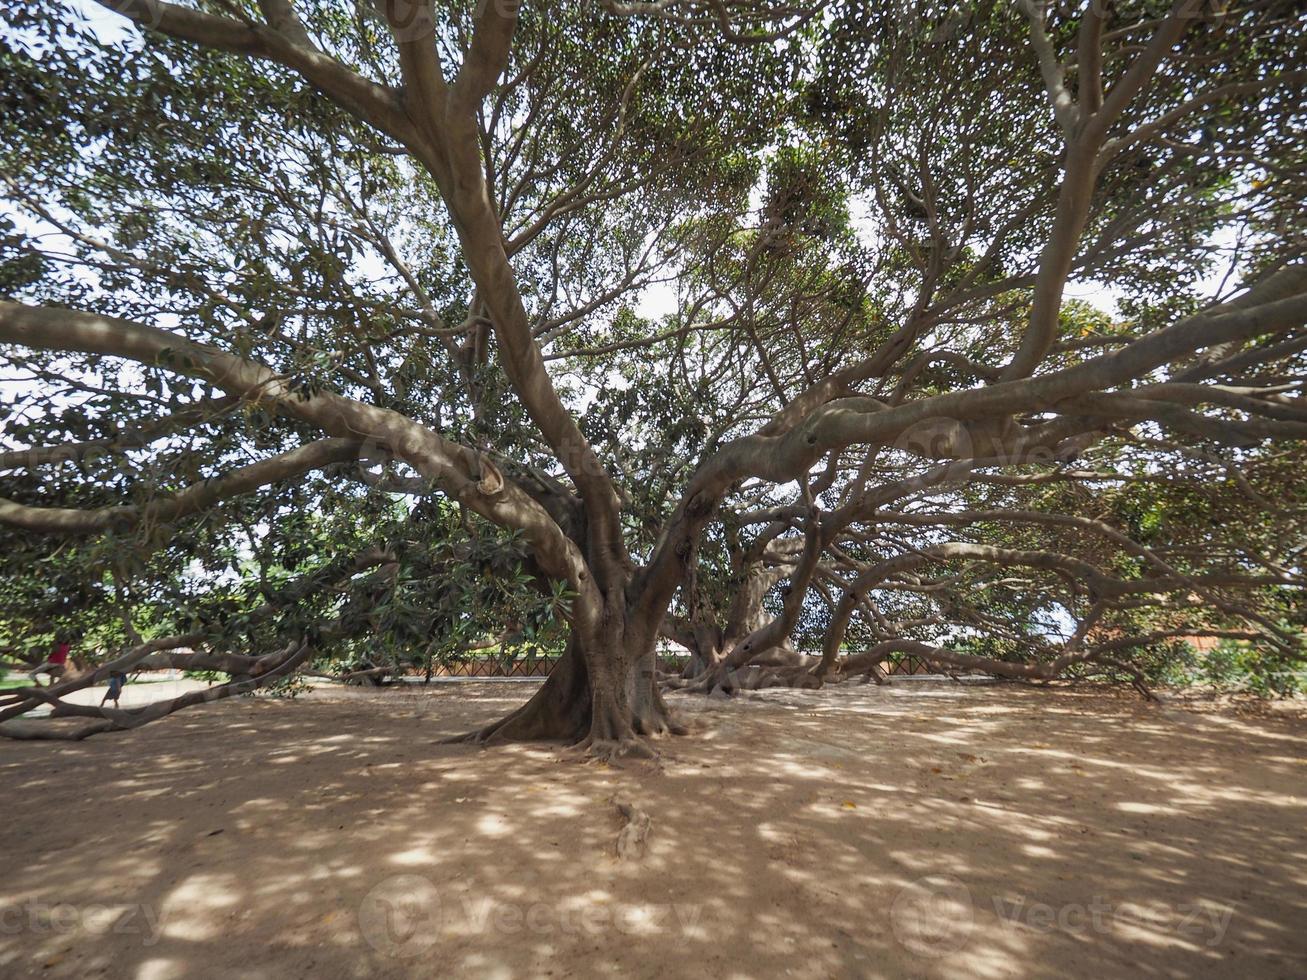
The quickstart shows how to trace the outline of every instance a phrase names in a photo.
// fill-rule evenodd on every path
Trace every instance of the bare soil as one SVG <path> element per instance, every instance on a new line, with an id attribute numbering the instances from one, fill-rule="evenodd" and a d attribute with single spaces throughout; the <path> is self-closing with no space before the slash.
<path id="1" fill-rule="evenodd" d="M 438 740 L 493 720 L 530 695 L 530 684 L 468 683 L 385 691 L 319 689 L 294 701 L 239 699 L 190 710 L 137 732 L 74 743 L 0 743 L 0 976 L 165 978 L 518 977 L 1305 977 L 1307 967 L 1307 720 L 1300 710 L 1241 712 L 1213 704 L 1153 704 L 1102 692 L 901 681 L 890 686 L 766 692 L 726 701 L 673 695 L 671 702 L 700 732 L 661 743 L 661 762 L 620 768 L 576 763 L 550 744 L 479 749 Z"/>

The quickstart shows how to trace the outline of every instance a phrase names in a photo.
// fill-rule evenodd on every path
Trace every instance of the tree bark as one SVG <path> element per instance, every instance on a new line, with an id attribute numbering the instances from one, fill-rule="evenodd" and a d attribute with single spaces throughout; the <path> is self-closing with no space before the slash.
<path id="1" fill-rule="evenodd" d="M 608 616 L 596 636 L 587 638 L 582 630 L 573 629 L 562 659 L 530 700 L 508 716 L 484 728 L 452 740 L 480 744 L 493 744 L 508 741 L 550 740 L 568 742 L 596 759 L 653 755 L 651 748 L 642 740 L 669 734 L 686 734 L 688 730 L 674 719 L 657 686 L 654 634 L 640 624 L 628 623 L 623 613 Z"/>

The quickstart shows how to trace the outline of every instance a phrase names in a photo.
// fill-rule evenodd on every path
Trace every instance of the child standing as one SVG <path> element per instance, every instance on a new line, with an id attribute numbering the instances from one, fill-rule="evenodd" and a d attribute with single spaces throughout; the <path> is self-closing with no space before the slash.
<path id="1" fill-rule="evenodd" d="M 116 709 L 119 707 L 119 700 L 123 687 L 126 682 L 126 677 L 123 672 L 115 670 L 110 673 L 108 688 L 100 704 L 102 708 L 107 701 L 112 700 Z"/>

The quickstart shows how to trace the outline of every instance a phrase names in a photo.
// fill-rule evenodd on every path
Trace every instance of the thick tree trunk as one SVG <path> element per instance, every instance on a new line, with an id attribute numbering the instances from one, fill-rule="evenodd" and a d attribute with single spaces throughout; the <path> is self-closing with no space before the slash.
<path id="1" fill-rule="evenodd" d="M 676 722 L 658 690 L 653 639 L 639 642 L 624 641 L 622 629 L 608 628 L 603 643 L 587 645 L 574 632 L 560 661 L 531 700 L 502 720 L 456 740 L 488 745 L 506 741 L 555 740 L 573 744 L 593 757 L 604 759 L 626 755 L 651 756 L 653 750 L 641 739 L 670 734 L 685 734 L 687 730 Z"/>
<path id="2" fill-rule="evenodd" d="M 782 678 L 793 678 L 789 683 L 807 686 L 806 671 L 812 664 L 794 649 L 788 636 L 781 637 L 776 645 L 761 648 L 744 663 L 737 663 L 733 669 L 727 669 L 726 657 L 745 640 L 771 622 L 772 617 L 764 606 L 764 600 L 769 591 L 790 572 L 788 567 L 768 565 L 759 560 L 747 562 L 727 610 L 725 623 L 713 632 L 715 644 L 710 651 L 702 651 L 691 663 L 680 680 L 669 685 L 687 690 L 708 692 L 719 690 L 729 693 L 737 689 L 776 686 Z"/>
<path id="3" fill-rule="evenodd" d="M 691 636 L 687 636 L 690 661 L 680 677 L 684 680 L 700 678 L 716 669 L 730 650 L 769 621 L 770 617 L 763 604 L 764 597 L 787 573 L 788 569 L 768 566 L 759 560 L 748 563 L 733 594 L 723 622 L 715 619 L 711 608 L 697 608 Z M 792 651 L 788 636 L 777 649 Z"/>
<path id="4" fill-rule="evenodd" d="M 705 642 L 696 639 L 695 645 L 689 648 L 690 658 L 679 676 L 683 679 L 691 679 L 701 675 L 713 667 L 721 658 L 724 653 L 724 649 L 720 643 L 711 641 Z"/>
<path id="5" fill-rule="evenodd" d="M 729 650 L 754 631 L 760 629 L 770 618 L 763 604 L 764 598 L 770 590 L 790 572 L 788 567 L 767 567 L 760 560 L 747 565 L 740 585 L 733 598 L 726 623 L 724 650 Z"/>

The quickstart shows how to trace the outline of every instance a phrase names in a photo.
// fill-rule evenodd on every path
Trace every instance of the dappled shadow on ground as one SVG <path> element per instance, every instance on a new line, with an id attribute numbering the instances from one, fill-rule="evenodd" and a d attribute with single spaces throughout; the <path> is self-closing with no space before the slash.
<path id="1" fill-rule="evenodd" d="M 134 733 L 73 744 L 0 744 L 0 911 L 0 975 L 134 977 L 723 977 L 1290 976 L 1307 974 L 1307 751 L 1302 718 L 1247 718 L 1075 692 L 903 682 L 814 692 L 775 690 L 729 702 L 675 696 L 673 703 L 701 727 L 696 736 L 663 742 L 661 763 L 620 769 L 561 761 L 557 746 L 464 747 L 438 744 L 439 738 L 494 719 L 530 694 L 525 684 L 450 685 L 388 692 L 322 691 L 293 702 L 246 699 L 203 707 Z M 619 861 L 613 845 L 621 824 L 613 799 L 630 800 L 649 814 L 653 825 L 643 860 Z"/>

